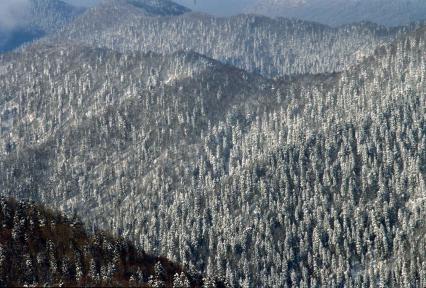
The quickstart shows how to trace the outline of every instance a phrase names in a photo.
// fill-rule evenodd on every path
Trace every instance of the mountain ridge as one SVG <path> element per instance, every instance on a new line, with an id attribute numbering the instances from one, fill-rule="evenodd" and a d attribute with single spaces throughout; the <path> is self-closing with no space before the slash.
<path id="1" fill-rule="evenodd" d="M 405 25 L 420 20 L 425 20 L 426 5 L 424 1 L 420 0 L 398 0 L 388 1 L 380 0 L 368 1 L 364 0 L 358 1 L 314 0 L 300 1 L 295 5 L 289 1 L 263 0 L 255 2 L 252 6 L 247 8 L 245 12 L 250 12 L 274 16 L 297 18 L 305 19 L 336 26 L 368 20 L 377 23 L 389 26 L 394 26 Z"/>
<path id="2" fill-rule="evenodd" d="M 179 16 L 157 17 L 148 17 L 137 12 L 122 18 L 120 13 L 106 12 L 100 6 L 97 10 L 88 11 L 83 18 L 69 26 L 60 35 L 54 35 L 44 41 L 49 43 L 72 41 L 95 47 L 105 47 L 119 51 L 157 51 L 164 54 L 168 54 L 181 50 L 191 50 L 250 72 L 255 72 L 270 78 L 292 74 L 317 73 L 341 71 L 357 63 L 366 55 L 370 55 L 376 46 L 386 43 L 403 33 L 415 29 L 411 27 L 389 28 L 368 23 L 333 28 L 320 24 L 298 20 L 282 19 L 273 19 L 265 17 L 243 15 L 226 18 L 218 18 L 203 14 L 186 13 Z M 114 19 L 111 24 L 105 24 L 103 14 L 108 14 Z M 96 12 L 100 15 L 91 15 Z"/>

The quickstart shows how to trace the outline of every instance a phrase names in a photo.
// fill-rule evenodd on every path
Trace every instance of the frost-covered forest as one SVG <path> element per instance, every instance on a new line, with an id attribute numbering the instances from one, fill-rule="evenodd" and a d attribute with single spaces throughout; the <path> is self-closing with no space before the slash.
<path id="1" fill-rule="evenodd" d="M 60 32 L 7 54 L 0 54 L 0 186 L 2 195 L 31 200 L 84 219 L 88 229 L 100 228 L 131 241 L 149 254 L 161 255 L 211 279 L 219 279 L 230 287 L 426 287 L 426 26 L 418 24 L 390 29 L 369 23 L 356 24 L 334 28 L 310 22 L 245 16 L 218 18 L 191 13 L 178 6 L 164 6 L 168 2 L 110 0 L 88 11 Z M 102 22 L 104 15 L 114 16 Z"/>

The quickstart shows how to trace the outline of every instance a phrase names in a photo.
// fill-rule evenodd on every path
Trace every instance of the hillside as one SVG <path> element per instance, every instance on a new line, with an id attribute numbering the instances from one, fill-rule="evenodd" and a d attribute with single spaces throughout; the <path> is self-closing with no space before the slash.
<path id="1" fill-rule="evenodd" d="M 341 71 L 359 62 L 365 57 L 371 55 L 377 46 L 391 41 L 401 34 L 415 28 L 411 27 L 390 29 L 370 23 L 363 23 L 333 28 L 320 24 L 298 20 L 272 19 L 264 17 L 243 15 L 227 18 L 218 18 L 203 14 L 187 13 L 178 16 L 158 17 L 148 17 L 144 10 L 130 9 L 121 2 L 114 2 L 112 7 L 109 2 L 94 7 L 70 25 L 59 35 L 55 35 L 46 41 L 51 44 L 69 42 L 94 47 L 111 49 L 125 53 L 135 51 L 146 52 L 153 51 L 164 54 L 169 54 L 179 51 L 193 51 L 239 68 L 269 77 L 309 73 L 313 74 L 320 73 Z"/>
<path id="2" fill-rule="evenodd" d="M 426 2 L 422 0 L 299 0 L 257 0 L 246 9 L 246 12 L 277 17 L 283 17 L 303 19 L 309 21 L 313 21 L 334 26 L 336 26 L 364 21 L 369 21 L 383 25 L 392 26 L 406 25 L 412 22 L 425 20 L 426 10 Z"/>
<path id="3" fill-rule="evenodd" d="M 65 211 L 75 211 L 90 222 L 139 242 L 144 249 L 226 280 L 232 285 L 298 286 L 349 286 L 381 284 L 385 286 L 422 286 L 425 275 L 425 172 L 425 57 L 426 29 L 421 28 L 377 49 L 358 65 L 340 73 L 272 80 L 232 67 L 193 52 L 181 52 L 163 55 L 136 51 L 100 49 L 65 43 L 53 46 L 39 44 L 0 57 L 1 129 L 0 183 L 4 194 L 41 201 Z"/>
<path id="4" fill-rule="evenodd" d="M 166 161 L 178 162 L 180 157 L 189 158 L 193 152 L 191 146 L 199 141 L 204 132 L 213 124 L 223 119 L 227 113 L 232 113 L 236 119 L 247 107 L 268 106 L 268 98 L 263 97 L 270 93 L 272 82 L 194 53 L 177 53 L 167 56 L 155 54 L 123 54 L 108 50 L 66 45 L 62 47 L 40 47 L 5 55 L 1 59 L 3 70 L 0 81 L 3 90 L 1 102 L 1 131 L 2 171 L 6 171 L 0 177 L 4 193 L 10 192 L 21 197 L 27 197 L 47 203 L 63 203 L 63 209 L 78 209 L 84 214 L 91 210 L 96 214 L 101 202 L 104 209 L 113 209 L 137 189 L 142 188 L 144 197 L 157 197 L 146 187 L 122 187 L 124 193 L 117 193 L 116 189 L 123 184 L 114 175 L 119 171 L 109 170 L 116 164 L 120 166 L 128 161 L 138 172 L 126 175 L 125 186 L 134 181 L 152 177 L 157 165 Z M 27 70 L 41 77 L 27 78 Z M 90 163 L 86 162 L 86 157 L 90 157 Z M 15 176 L 9 179 L 10 172 Z"/>
<path id="5" fill-rule="evenodd" d="M 77 218 L 69 219 L 60 214 L 33 203 L 21 202 L 10 199 L 0 198 L 0 223 L 1 227 L 0 246 L 0 285 L 8 287 L 38 286 L 45 285 L 51 286 L 132 287 L 201 287 L 202 281 L 198 275 L 191 275 L 179 266 L 162 257 L 154 257 L 137 248 L 128 241 L 120 238 L 115 238 L 108 234 L 101 231 L 91 234 L 87 233 L 83 225 Z"/>

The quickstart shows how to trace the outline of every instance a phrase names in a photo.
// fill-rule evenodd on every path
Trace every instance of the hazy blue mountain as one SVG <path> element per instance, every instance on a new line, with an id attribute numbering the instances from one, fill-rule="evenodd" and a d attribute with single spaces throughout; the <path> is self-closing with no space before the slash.
<path id="1" fill-rule="evenodd" d="M 167 0 L 119 0 L 118 3 L 127 3 L 141 9 L 145 10 L 148 15 L 163 16 L 180 15 L 191 11 L 189 9 L 174 2 Z"/>
<path id="2" fill-rule="evenodd" d="M 21 11 L 16 15 L 15 14 L 16 19 L 10 19 L 14 24 L 3 28 L 0 21 L 0 51 L 5 51 L 12 50 L 24 43 L 35 40 L 47 34 L 55 32 L 74 19 L 84 11 L 84 9 L 75 7 L 69 4 L 59 0 L 30 0 L 20 7 Z"/>
<path id="3" fill-rule="evenodd" d="M 13 27 L 1 27 L 0 21 L 0 51 L 5 51 L 12 50 L 24 43 L 32 41 L 44 36 L 58 31 L 67 24 L 71 22 L 84 12 L 86 8 L 75 7 L 68 3 L 58 0 L 29 0 L 27 4 L 22 6 L 23 11 L 19 15 L 19 19 L 13 19 L 14 23 Z M 93 8 L 89 17 L 95 17 L 89 20 L 101 19 L 97 24 L 96 29 L 103 27 L 109 23 L 114 26 L 119 22 L 135 14 L 149 16 L 157 16 L 178 15 L 189 12 L 187 8 L 167 0 L 106 0 L 99 4 L 102 8 L 102 12 L 97 8 Z M 79 23 L 89 24 L 88 18 L 83 17 Z"/>
<path id="4" fill-rule="evenodd" d="M 14 28 L 11 30 L 0 30 L 0 52 L 3 52 L 15 49 L 17 47 L 23 44 L 40 38 L 44 36 L 45 32 L 41 30 L 37 29 L 32 29 L 28 30 L 27 28 Z"/>
<path id="5" fill-rule="evenodd" d="M 67 27 L 64 32 L 59 35 L 55 36 L 55 39 L 68 40 L 72 42 L 81 42 L 69 31 L 75 31 L 80 30 L 81 33 L 91 35 L 94 37 L 100 36 L 103 31 L 116 31 L 122 23 L 132 22 L 136 18 L 143 18 L 155 16 L 168 16 L 179 15 L 190 11 L 187 8 L 166 0 L 161 0 L 157 1 L 153 0 L 106 0 L 93 7 L 89 8 L 86 12 Z"/>
<path id="6" fill-rule="evenodd" d="M 388 26 L 396 26 L 406 24 L 412 22 L 426 19 L 426 1 L 422 0 L 257 0 L 245 10 L 246 12 L 271 16 L 275 16 L 296 18 L 319 22 L 333 26 L 363 21 L 369 21 Z"/>
<path id="7" fill-rule="evenodd" d="M 37 28 L 46 32 L 46 33 L 50 33 L 54 32 L 58 30 L 73 20 L 85 10 L 83 8 L 75 7 L 63 1 L 59 0 L 30 0 L 31 5 L 30 10 L 29 18 L 22 21 L 24 25 L 31 25 L 32 28 Z"/>

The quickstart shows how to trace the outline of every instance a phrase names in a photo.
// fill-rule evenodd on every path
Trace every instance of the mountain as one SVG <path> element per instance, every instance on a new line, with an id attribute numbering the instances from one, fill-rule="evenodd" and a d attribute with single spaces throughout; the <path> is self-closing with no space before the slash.
<path id="1" fill-rule="evenodd" d="M 69 23 L 73 20 L 79 15 L 84 12 L 84 9 L 82 8 L 75 7 L 65 2 L 58 0 L 30 0 L 30 12 L 29 19 L 24 21 L 25 25 L 31 25 L 32 28 L 36 28 L 44 31 L 47 33 L 51 33 L 57 31 L 64 26 Z"/>
<path id="2" fill-rule="evenodd" d="M 20 12 L 12 17 L 14 18 L 19 16 L 19 19 L 13 19 L 14 25 L 2 27 L 0 20 L 0 52 L 12 50 L 27 42 L 30 42 L 40 38 L 45 35 L 57 31 L 65 25 L 74 19 L 84 11 L 82 8 L 78 8 L 59 0 L 29 0 L 27 4 L 19 7 Z"/>
<path id="3" fill-rule="evenodd" d="M 200 283 L 195 275 L 207 275 L 203 286 L 214 287 L 211 279 L 220 279 L 226 287 L 424 287 L 426 276 L 426 113 L 426 61 L 426 26 L 420 24 L 391 28 L 365 22 L 335 28 L 314 22 L 244 15 L 228 18 L 220 18 L 194 13 L 166 1 L 138 1 L 110 0 L 88 10 L 54 35 L 11 52 L 0 54 L 0 192 L 1 196 L 34 201 L 85 220 L 87 226 L 111 231 L 112 235 L 88 233 L 79 238 L 80 228 L 70 234 L 63 217 L 53 216 L 52 233 L 41 233 L 41 245 L 29 236 L 40 234 L 32 228 L 34 217 L 14 212 L 13 223 L 6 221 L 0 234 L 0 244 L 8 248 L 0 267 L 13 267 L 0 280 L 18 279 L 24 285 L 37 282 L 34 275 L 53 284 L 65 278 L 75 257 L 62 257 L 61 251 L 71 251 L 61 240 L 65 235 L 67 244 L 83 239 L 87 249 L 79 249 L 89 281 L 101 277 L 118 285 L 140 280 L 161 280 L 167 286 L 185 287 L 185 278 Z M 9 211 L 41 210 L 32 204 L 18 204 L 2 199 L 1 217 L 13 219 Z M 122 264 L 129 261 L 112 280 L 108 275 L 114 268 L 108 248 L 122 247 Z M 154 262 L 161 259 L 142 253 L 141 249 L 152 255 L 162 255 L 185 268 L 164 260 L 173 272 L 163 275 Z M 137 244 L 140 249 L 128 249 L 123 238 Z M 29 265 L 38 261 L 37 248 L 45 264 Z M 138 274 L 138 264 L 152 272 Z M 50 250 L 47 238 L 58 244 Z M 42 272 L 47 267 L 59 273 Z M 308 2 L 291 2 L 296 7 Z M 45 257 L 54 258 L 48 266 Z M 142 258 L 137 264 L 131 256 Z M 144 260 L 155 259 L 148 265 Z"/>
<path id="4" fill-rule="evenodd" d="M 372 53 L 378 45 L 391 41 L 404 32 L 412 30 L 412 27 L 390 29 L 370 23 L 363 23 L 334 28 L 314 23 L 299 20 L 273 19 L 262 17 L 241 15 L 229 18 L 218 18 L 202 14 L 188 13 L 179 16 L 163 17 L 147 17 L 145 12 L 125 8 L 121 3 L 117 9 L 107 5 L 101 5 L 92 9 L 58 35 L 46 40 L 50 44 L 66 42 L 78 43 L 92 47 L 107 48 L 122 52 L 137 51 L 145 52 L 154 51 L 165 54 L 181 51 L 193 51 L 234 66 L 269 77 L 309 73 L 320 73 L 341 71 L 357 63 Z"/>
<path id="5" fill-rule="evenodd" d="M 338 73 L 315 75 L 290 76 L 274 80 L 244 71 L 190 51 L 162 54 L 89 47 L 72 42 L 40 43 L 0 56 L 1 126 L 0 184 L 4 195 L 36 200 L 68 212 L 74 211 L 93 225 L 107 229 L 136 241 L 146 250 L 226 280 L 232 286 L 267 286 L 271 287 L 300 286 L 375 286 L 423 286 L 425 276 L 425 218 L 424 200 L 426 164 L 425 150 L 425 59 L 426 28 L 422 27 L 376 49 L 360 63 Z"/>
<path id="6" fill-rule="evenodd" d="M 22 45 L 22 44 L 36 40 L 44 36 L 45 32 L 41 30 L 37 29 L 19 28 L 13 28 L 12 30 L 6 29 L 0 30 L 0 53 L 12 50 Z"/>
<path id="7" fill-rule="evenodd" d="M 282 17 L 295 18 L 318 22 L 334 26 L 353 23 L 363 21 L 369 21 L 383 25 L 392 26 L 406 25 L 412 22 L 425 20 L 426 10 L 426 2 L 422 0 L 257 0 L 246 9 L 246 12 L 271 16 L 276 17 Z"/>
<path id="8" fill-rule="evenodd" d="M 199 275 L 191 275 L 179 266 L 162 257 L 151 256 L 122 238 L 115 238 L 102 230 L 91 234 L 87 233 L 82 222 L 76 217 L 70 219 L 57 212 L 52 211 L 44 207 L 32 203 L 2 198 L 0 202 L 0 222 L 2 229 L 0 241 L 0 284 L 6 287 L 47 285 L 52 286 L 63 285 L 67 286 L 122 287 L 136 286 L 141 287 L 158 287 L 162 285 L 168 287 L 201 287 L 202 282 Z"/>
<path id="9" fill-rule="evenodd" d="M 14 49 L 25 43 L 39 39 L 43 36 L 53 34 L 78 18 L 87 9 L 73 6 L 60 0 L 29 0 L 27 5 L 21 6 L 20 19 L 16 19 L 16 24 L 12 27 L 1 27 L 1 20 L 0 23 L 0 52 L 9 51 Z M 190 12 L 187 8 L 167 0 L 104 0 L 100 5 L 103 9 L 93 8 L 90 9 L 90 21 L 85 16 L 76 23 L 86 23 L 98 20 L 97 24 L 104 28 L 115 23 L 131 17 L 133 15 L 156 16 L 178 15 Z"/>
<path id="10" fill-rule="evenodd" d="M 56 38 L 61 36 L 68 39 L 72 42 L 76 41 L 78 39 L 71 39 L 69 30 L 73 30 L 88 33 L 93 36 L 101 34 L 104 31 L 108 31 L 116 29 L 124 22 L 130 22 L 136 18 L 140 18 L 162 16 L 170 16 L 183 14 L 189 12 L 187 8 L 166 0 L 157 1 L 153 0 L 106 0 L 91 8 L 67 27 L 65 31 L 59 35 L 52 37 Z"/>
<path id="11" fill-rule="evenodd" d="M 148 15 L 157 16 L 166 16 L 179 15 L 190 12 L 190 9 L 171 1 L 167 0 L 122 0 L 118 3 L 134 5 L 133 6 L 144 10 Z M 114 0 L 112 1 L 118 1 Z"/>

